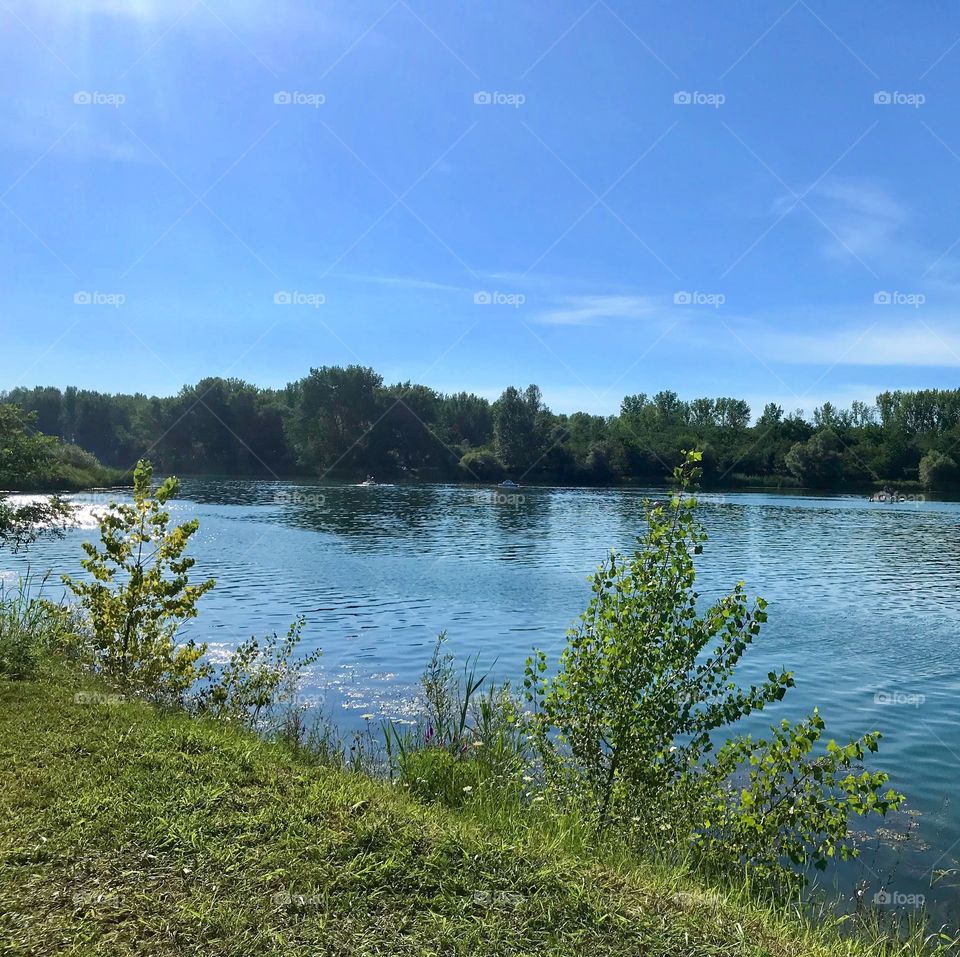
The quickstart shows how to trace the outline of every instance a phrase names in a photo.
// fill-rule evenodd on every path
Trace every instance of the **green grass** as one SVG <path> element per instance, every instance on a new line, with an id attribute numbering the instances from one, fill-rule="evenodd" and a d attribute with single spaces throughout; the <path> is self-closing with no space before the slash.
<path id="1" fill-rule="evenodd" d="M 701 888 L 683 874 L 567 851 L 535 826 L 499 829 L 489 821 L 418 804 L 399 790 L 360 775 L 311 765 L 280 745 L 263 742 L 225 723 L 200 720 L 138 702 L 114 702 L 100 685 L 46 666 L 39 678 L 0 684 L 0 954 L 133 955 L 483 954 L 634 955 L 849 957 L 886 953 L 882 945 L 841 940 L 832 921 L 815 928 L 794 915 L 730 894 Z M 919 953 L 913 943 L 897 953 Z"/>

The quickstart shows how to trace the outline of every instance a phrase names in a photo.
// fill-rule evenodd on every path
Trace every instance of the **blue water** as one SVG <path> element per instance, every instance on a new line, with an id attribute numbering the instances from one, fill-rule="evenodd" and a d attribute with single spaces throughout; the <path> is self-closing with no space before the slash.
<path id="1" fill-rule="evenodd" d="M 304 645 L 324 650 L 307 692 L 324 701 L 346 725 L 360 726 L 365 716 L 407 717 L 419 674 L 440 631 L 447 630 L 450 649 L 462 658 L 477 651 L 499 678 L 518 678 L 531 647 L 542 647 L 555 661 L 565 632 L 589 600 L 588 576 L 611 548 L 629 549 L 643 526 L 643 490 L 525 488 L 510 494 L 460 486 L 340 486 L 210 479 L 184 481 L 181 498 L 171 509 L 177 521 L 198 516 L 202 526 L 193 543 L 197 575 L 217 578 L 188 634 L 209 644 L 214 658 L 248 635 L 285 631 L 297 614 L 307 617 Z M 868 899 L 884 884 L 892 895 L 923 895 L 936 921 L 959 925 L 960 810 L 955 799 L 960 781 L 960 504 L 928 501 L 886 506 L 850 496 L 727 493 L 704 495 L 700 512 L 711 538 L 699 563 L 699 590 L 706 599 L 728 592 L 739 579 L 770 602 L 768 625 L 743 660 L 740 677 L 745 683 L 781 666 L 794 671 L 797 685 L 779 705 L 750 721 L 754 733 L 784 716 L 798 719 L 818 704 L 832 736 L 840 738 L 879 728 L 885 736 L 876 762 L 909 797 L 909 813 L 898 813 L 885 823 L 890 832 L 867 837 L 859 863 L 827 875 L 849 899 L 858 880 L 868 883 Z M 34 571 L 78 572 L 81 540 L 95 533 L 91 526 L 38 542 L 27 554 L 0 557 L 7 578 L 22 573 L 28 559 Z M 96 506 L 103 497 L 90 495 L 77 497 Z"/>

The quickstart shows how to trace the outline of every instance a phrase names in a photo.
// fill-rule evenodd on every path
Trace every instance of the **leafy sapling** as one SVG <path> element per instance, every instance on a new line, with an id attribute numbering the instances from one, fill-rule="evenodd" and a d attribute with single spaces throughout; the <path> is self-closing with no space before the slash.
<path id="1" fill-rule="evenodd" d="M 155 488 L 152 483 L 152 465 L 141 459 L 134 472 L 133 503 L 112 504 L 99 520 L 100 542 L 82 544 L 87 557 L 80 563 L 94 580 L 78 581 L 65 574 L 62 580 L 79 599 L 89 630 L 94 668 L 126 689 L 167 700 L 179 700 L 195 681 L 209 673 L 209 665 L 201 662 L 207 645 L 176 641 L 181 624 L 196 616 L 197 601 L 216 584 L 212 578 L 198 584 L 189 583 L 189 573 L 195 562 L 184 554 L 200 523 L 195 519 L 171 528 L 169 514 L 163 507 L 178 493 L 179 482 L 171 476 Z"/>

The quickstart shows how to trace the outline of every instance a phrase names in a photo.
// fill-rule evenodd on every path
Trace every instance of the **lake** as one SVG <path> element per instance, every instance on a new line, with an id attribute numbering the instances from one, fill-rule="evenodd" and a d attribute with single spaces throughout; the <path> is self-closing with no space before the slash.
<path id="1" fill-rule="evenodd" d="M 249 480 L 185 479 L 180 499 L 170 507 L 176 521 L 198 516 L 202 527 L 193 541 L 197 577 L 214 576 L 218 586 L 203 599 L 189 636 L 208 643 L 216 659 L 245 636 L 285 631 L 296 615 L 306 616 L 305 647 L 324 649 L 307 692 L 326 703 L 343 724 L 356 729 L 372 716 L 409 717 L 417 680 L 440 631 L 448 632 L 450 649 L 461 658 L 474 653 L 501 678 L 517 679 L 529 650 L 538 645 L 555 661 L 567 629 L 589 601 L 588 576 L 612 547 L 628 550 L 643 527 L 643 502 L 645 490 L 541 488 L 494 490 L 450 485 L 357 487 Z M 909 813 L 897 813 L 865 843 L 860 861 L 829 877 L 849 899 L 858 880 L 869 882 L 868 899 L 884 884 L 890 897 L 879 902 L 889 910 L 909 909 L 921 894 L 938 922 L 960 923 L 958 900 L 960 717 L 960 503 L 927 501 L 885 505 L 855 497 L 730 492 L 703 495 L 700 515 L 711 537 L 698 564 L 700 591 L 705 600 L 725 594 L 740 579 L 769 602 L 769 623 L 743 660 L 739 674 L 744 684 L 782 666 L 794 671 L 797 685 L 782 703 L 752 718 L 746 730 L 757 732 L 784 716 L 799 718 L 818 704 L 832 736 L 840 738 L 876 728 L 885 734 L 876 763 L 909 798 Z M 94 534 L 89 509 L 84 525 L 61 540 L 41 540 L 26 553 L 0 556 L 0 568 L 8 583 L 30 565 L 34 572 L 78 572 L 81 540 Z M 75 496 L 81 503 L 103 504 L 103 494 Z"/>

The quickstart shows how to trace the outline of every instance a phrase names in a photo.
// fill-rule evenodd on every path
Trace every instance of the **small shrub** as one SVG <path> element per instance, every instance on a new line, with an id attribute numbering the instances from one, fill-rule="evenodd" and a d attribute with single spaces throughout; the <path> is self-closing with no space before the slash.
<path id="1" fill-rule="evenodd" d="M 56 460 L 63 465 L 86 471 L 93 472 L 101 470 L 102 466 L 98 459 L 93 454 L 79 446 L 71 443 L 63 443 L 56 446 L 54 453 Z"/>
<path id="2" fill-rule="evenodd" d="M 52 603 L 41 596 L 47 578 L 42 579 L 35 591 L 33 580 L 28 576 L 20 580 L 17 590 L 10 591 L 0 584 L 0 677 L 12 680 L 26 680 L 35 677 L 45 655 L 51 651 L 64 649 L 71 641 L 72 622 L 70 608 Z"/>
<path id="3" fill-rule="evenodd" d="M 291 625 L 285 637 L 281 639 L 275 634 L 260 640 L 255 637 L 246 640 L 233 652 L 217 678 L 195 694 L 194 705 L 197 711 L 214 717 L 237 721 L 252 729 L 275 731 L 292 743 L 300 743 L 305 733 L 302 717 L 305 706 L 298 702 L 302 672 L 321 657 L 319 649 L 299 660 L 293 657 L 301 641 L 304 622 L 302 616 Z M 282 709 L 286 709 L 282 716 L 277 713 Z"/>
<path id="4" fill-rule="evenodd" d="M 648 528 L 632 558 L 614 555 L 595 573 L 591 605 L 569 637 L 556 675 L 547 678 L 547 658 L 539 652 L 527 662 L 525 686 L 534 711 L 533 736 L 551 795 L 593 819 L 601 834 L 615 826 L 649 846 L 692 847 L 731 869 L 749 866 L 790 880 L 787 865 L 857 854 L 848 837 L 848 816 L 887 812 L 903 799 L 891 791 L 882 794 L 886 774 L 854 773 L 865 752 L 877 750 L 876 732 L 842 747 L 830 741 L 824 753 L 813 756 L 824 727 L 818 714 L 793 726 L 785 721 L 768 742 L 733 736 L 735 725 L 744 717 L 781 699 L 794 682 L 790 672 L 770 672 L 765 681 L 743 689 L 732 680 L 736 666 L 767 618 L 762 598 L 749 606 L 743 583 L 699 614 L 694 560 L 707 536 L 694 517 L 695 500 L 684 494 L 698 477 L 699 453 L 689 453 L 675 476 L 682 489 L 666 504 L 648 505 Z M 715 754 L 715 735 L 727 741 Z"/>
<path id="5" fill-rule="evenodd" d="M 201 596 L 215 586 L 213 579 L 194 585 L 188 582 L 194 559 L 183 556 L 190 539 L 200 526 L 196 519 L 170 529 L 170 516 L 162 507 L 179 491 L 177 479 L 170 477 L 155 489 L 152 485 L 152 466 L 141 460 L 134 471 L 133 504 L 112 504 L 99 520 L 100 546 L 87 542 L 82 545 L 87 556 L 81 564 L 95 579 L 85 583 L 63 575 L 63 581 L 79 599 L 89 627 L 95 668 L 127 689 L 178 701 L 194 682 L 209 673 L 209 666 L 199 663 L 207 647 L 190 641 L 179 645 L 175 639 L 182 623 L 196 616 L 196 604 Z"/>
<path id="6" fill-rule="evenodd" d="M 462 675 L 455 669 L 453 656 L 445 652 L 446 634 L 442 633 L 437 640 L 432 657 L 421 679 L 421 718 L 413 728 L 386 722 L 383 727 L 387 764 L 390 777 L 419 797 L 457 807 L 482 795 L 515 796 L 526 763 L 527 735 L 522 710 L 507 684 L 498 685 L 490 681 L 488 674 L 478 675 L 478 658 L 474 657 L 464 668 Z"/>

